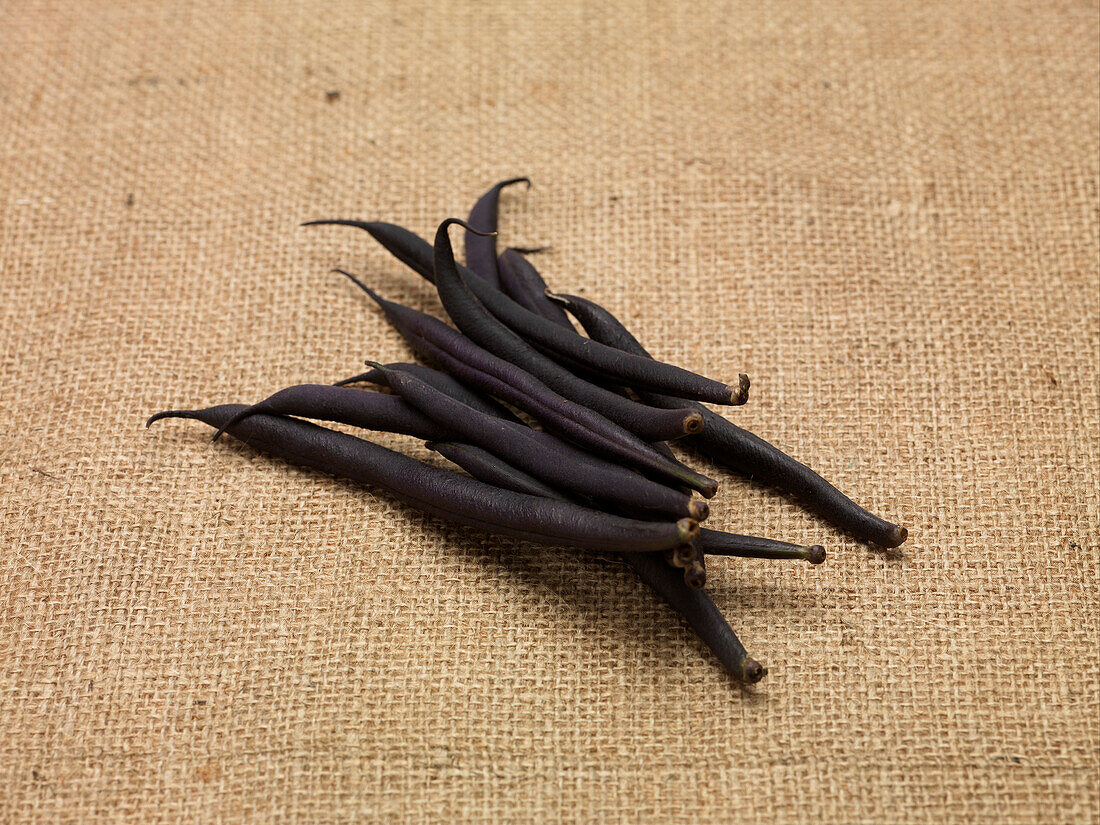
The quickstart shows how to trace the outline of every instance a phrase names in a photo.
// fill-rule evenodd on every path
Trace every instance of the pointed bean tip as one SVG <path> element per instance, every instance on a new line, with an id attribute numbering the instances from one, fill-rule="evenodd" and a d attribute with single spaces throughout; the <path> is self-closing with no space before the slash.
<path id="1" fill-rule="evenodd" d="M 446 233 L 451 225 L 458 225 L 467 231 L 478 236 L 489 237 L 496 237 L 499 233 L 495 231 L 487 232 L 478 230 L 469 225 L 465 220 L 457 218 L 447 218 L 441 223 L 437 229 L 437 236 L 441 233 Z"/>
<path id="2" fill-rule="evenodd" d="M 741 677 L 743 681 L 749 684 L 754 684 L 760 681 L 767 673 L 767 669 L 757 661 L 751 658 L 746 658 L 741 665 Z"/>
<path id="3" fill-rule="evenodd" d="M 814 565 L 822 564 L 826 559 L 826 549 L 821 545 L 811 545 L 803 548 L 805 560 Z"/>
<path id="4" fill-rule="evenodd" d="M 396 370 L 391 369 L 380 363 L 372 360 L 366 360 L 364 363 L 372 368 L 370 372 L 377 373 L 377 378 L 371 382 L 383 387 L 393 390 L 393 382 Z"/>
<path id="5" fill-rule="evenodd" d="M 364 292 L 381 307 L 385 310 L 385 302 L 374 290 L 369 287 L 353 274 L 345 270 L 338 268 L 333 268 L 330 272 L 341 274 L 349 279 L 360 289 Z"/>
<path id="6" fill-rule="evenodd" d="M 526 183 L 527 191 L 533 186 L 531 179 L 525 176 L 520 176 L 515 178 L 507 179 L 495 185 L 498 190 L 519 183 Z"/>
<path id="7" fill-rule="evenodd" d="M 194 411 L 178 409 L 179 410 L 168 410 L 159 412 L 149 417 L 144 427 L 148 428 L 154 423 L 165 418 L 178 417 L 183 418 L 194 417 Z"/>

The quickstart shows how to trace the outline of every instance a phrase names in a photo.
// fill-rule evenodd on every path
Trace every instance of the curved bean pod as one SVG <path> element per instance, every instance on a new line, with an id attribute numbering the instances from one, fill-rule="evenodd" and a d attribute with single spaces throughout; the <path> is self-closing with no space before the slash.
<path id="1" fill-rule="evenodd" d="M 859 538 L 886 547 L 899 547 L 907 538 L 907 529 L 876 516 L 858 505 L 815 472 L 756 435 L 735 425 L 702 406 L 697 405 L 707 424 L 702 433 L 691 436 L 690 443 L 706 456 L 739 472 L 763 481 L 789 493 L 822 517 Z M 565 306 L 591 336 L 613 346 L 620 346 L 638 354 L 648 353 L 631 333 L 610 312 L 589 300 L 576 296 L 547 293 L 549 297 Z M 643 393 L 643 399 L 657 406 L 682 405 L 682 401 L 663 395 Z"/>
<path id="2" fill-rule="evenodd" d="M 723 404 L 743 404 L 747 400 L 748 378 L 741 374 L 736 387 L 708 379 L 673 365 L 646 358 L 570 334 L 559 326 L 517 304 L 468 268 L 455 265 L 454 270 L 480 304 L 482 312 L 500 321 L 500 326 L 510 334 L 495 329 L 492 345 L 463 329 L 490 352 L 503 345 L 523 361 L 515 362 L 567 397 L 575 397 L 570 393 L 582 393 L 583 398 L 574 398 L 614 420 L 625 417 L 622 423 L 640 413 L 624 405 L 622 399 L 601 389 L 579 379 L 533 349 L 526 338 L 588 367 L 615 382 Z M 302 225 L 342 225 L 364 229 L 398 258 L 439 288 L 433 260 L 433 247 L 414 233 L 394 224 L 339 219 L 308 222 Z M 482 329 L 488 321 L 474 309 L 468 320 L 478 319 Z M 464 326 L 448 306 L 448 312 L 461 330 Z"/>
<path id="3" fill-rule="evenodd" d="M 589 409 L 558 395 L 520 368 L 486 351 L 439 320 L 410 308 L 383 299 L 352 276 L 349 276 L 377 303 L 395 327 L 422 357 L 440 365 L 460 380 L 488 394 L 504 400 L 538 419 L 544 427 L 600 455 L 612 457 L 626 464 L 674 482 L 683 484 L 709 498 L 715 494 L 718 483 L 658 451 L 653 446 Z M 699 423 L 703 418 L 693 410 Z"/>
<path id="4" fill-rule="evenodd" d="M 424 440 L 444 440 L 453 436 L 453 430 L 424 414 L 397 396 L 328 385 L 313 385 L 307 384 L 286 388 L 253 405 L 244 408 L 215 433 L 213 440 L 217 440 L 227 430 L 249 416 L 262 413 L 272 415 L 289 415 L 342 423 L 361 428 L 405 434 Z"/>
<path id="5" fill-rule="evenodd" d="M 822 545 L 801 546 L 785 542 L 753 536 L 735 534 L 712 530 L 702 529 L 696 545 L 706 553 L 716 555 L 766 559 L 800 559 L 816 565 L 825 562 L 826 550 Z"/>
<path id="6" fill-rule="evenodd" d="M 388 369 L 399 369 L 414 375 L 427 384 L 455 399 L 483 413 L 506 419 L 516 423 L 523 423 L 511 411 L 490 397 L 471 389 L 447 373 L 420 364 L 410 363 L 392 363 L 383 366 Z M 373 369 L 337 383 L 336 386 L 362 382 L 378 385 L 388 386 L 383 370 Z"/>
<path id="7" fill-rule="evenodd" d="M 410 373 L 382 368 L 390 387 L 420 412 L 453 429 L 458 436 L 496 454 L 512 465 L 560 489 L 635 510 L 650 511 L 675 518 L 704 519 L 710 510 L 704 500 L 694 499 L 615 463 L 599 459 L 551 435 L 477 411 L 431 387 Z"/>
<path id="8" fill-rule="evenodd" d="M 498 271 L 501 290 L 518 304 L 571 331 L 575 330 L 567 313 L 559 306 L 546 297 L 547 285 L 532 263 L 515 249 L 507 248 L 498 257 Z"/>
<path id="9" fill-rule="evenodd" d="M 467 231 L 465 237 L 465 246 L 466 266 L 484 279 L 487 283 L 499 288 L 500 284 L 497 259 L 495 234 L 497 230 L 500 192 L 503 188 L 524 181 L 529 189 L 532 181 L 525 177 L 518 177 L 497 183 L 478 199 L 468 216 L 468 223 L 478 231 Z"/>
<path id="10" fill-rule="evenodd" d="M 570 503 L 507 491 L 430 465 L 359 438 L 296 419 L 257 414 L 226 426 L 246 406 L 231 404 L 196 410 L 171 410 L 152 415 L 146 426 L 166 417 L 192 418 L 222 429 L 249 445 L 294 463 L 381 488 L 412 506 L 452 522 L 548 545 L 565 545 L 607 550 L 659 551 L 693 539 L 698 533 L 698 524 L 691 520 L 652 522 L 617 517 Z"/>

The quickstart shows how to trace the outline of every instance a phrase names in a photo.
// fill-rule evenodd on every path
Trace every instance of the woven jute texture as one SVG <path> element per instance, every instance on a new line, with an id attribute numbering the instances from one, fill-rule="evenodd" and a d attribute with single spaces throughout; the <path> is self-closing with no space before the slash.
<path id="1" fill-rule="evenodd" d="M 0 6 L 0 822 L 1083 823 L 1100 816 L 1100 490 L 1097 8 L 1095 3 L 959 2 L 666 3 L 28 2 Z M 676 615 L 611 556 L 542 548 L 442 524 L 374 491 L 266 458 L 187 420 L 142 426 L 159 409 L 257 400 L 292 383 L 333 381 L 360 371 L 363 359 L 408 360 L 411 353 L 370 302 L 330 268 L 346 266 L 388 297 L 439 313 L 432 289 L 355 229 L 298 227 L 329 216 L 390 220 L 427 236 L 497 180 L 520 174 L 535 181 L 502 196 L 501 243 L 552 247 L 536 259 L 551 286 L 599 299 L 658 356 L 714 377 L 752 376 L 751 403 L 725 413 L 817 469 L 862 503 L 910 528 L 910 542 L 886 553 L 839 533 L 783 495 L 694 458 L 722 482 L 711 526 L 829 547 L 825 565 L 712 559 L 711 594 L 769 675 L 755 689 L 738 688 Z M 443 466 L 443 460 L 407 437 L 378 439 Z"/>

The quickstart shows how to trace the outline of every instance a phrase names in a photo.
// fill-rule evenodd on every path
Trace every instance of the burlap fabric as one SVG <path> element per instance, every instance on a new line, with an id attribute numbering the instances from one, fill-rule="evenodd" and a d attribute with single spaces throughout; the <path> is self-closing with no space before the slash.
<path id="1" fill-rule="evenodd" d="M 1098 29 L 1095 3 L 519 4 L 157 3 L 6 3 L 0 6 L 0 485 L 0 822 L 1091 822 L 1098 816 L 1098 532 Z M 658 355 L 714 376 L 752 375 L 752 402 L 730 415 L 819 469 L 862 502 L 911 528 L 905 548 L 884 554 L 840 534 L 778 494 L 721 472 L 714 526 L 829 546 L 826 565 L 712 561 L 712 595 L 771 674 L 754 690 L 739 690 L 673 613 L 614 561 L 450 529 L 372 492 L 258 456 L 189 421 L 142 429 L 146 415 L 166 407 L 255 400 L 290 383 L 334 380 L 358 371 L 363 359 L 402 360 L 410 353 L 373 307 L 330 267 L 348 266 L 389 297 L 437 311 L 430 288 L 353 229 L 298 229 L 302 220 L 338 216 L 389 219 L 427 234 L 501 177 L 530 174 L 536 187 L 504 195 L 503 242 L 553 247 L 537 259 L 551 285 L 599 298 Z"/>

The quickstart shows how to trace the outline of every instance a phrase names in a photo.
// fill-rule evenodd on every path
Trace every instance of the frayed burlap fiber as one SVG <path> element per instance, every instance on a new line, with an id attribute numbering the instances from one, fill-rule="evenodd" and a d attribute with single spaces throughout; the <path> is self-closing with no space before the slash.
<path id="1" fill-rule="evenodd" d="M 1100 817 L 1100 491 L 1097 5 L 1093 2 L 811 3 L 29 2 L 0 6 L 0 823 L 350 822 L 649 823 L 1089 823 Z M 408 360 L 410 352 L 368 299 L 329 269 L 344 266 L 390 298 L 438 313 L 432 289 L 357 230 L 297 226 L 326 216 L 389 220 L 427 235 L 498 180 L 521 174 L 535 181 L 502 196 L 501 243 L 552 247 L 536 260 L 551 286 L 597 299 L 624 320 L 655 355 L 714 377 L 752 376 L 751 402 L 726 414 L 822 472 L 860 502 L 911 530 L 903 548 L 884 553 L 841 534 L 782 495 L 693 458 L 722 482 L 711 526 L 828 547 L 825 565 L 714 559 L 708 567 L 712 596 L 769 674 L 755 689 L 739 689 L 674 613 L 609 556 L 553 550 L 446 526 L 375 492 L 260 456 L 192 421 L 142 425 L 158 409 L 254 401 L 292 383 L 333 381 L 360 371 L 363 359 Z M 378 439 L 440 464 L 411 438 Z"/>

